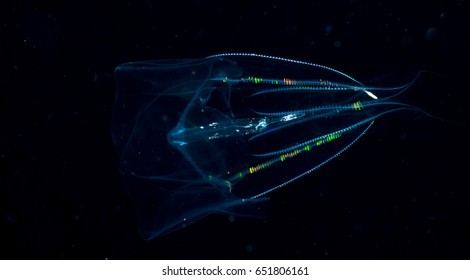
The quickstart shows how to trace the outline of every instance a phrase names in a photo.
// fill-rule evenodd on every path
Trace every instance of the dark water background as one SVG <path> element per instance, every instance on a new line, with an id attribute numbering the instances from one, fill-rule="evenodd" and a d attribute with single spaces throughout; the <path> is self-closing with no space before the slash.
<path id="1" fill-rule="evenodd" d="M 30 1 L 9 1 L 0 5 L 0 81 L 0 213 L 1 229 L 0 259 L 13 259 L 317 259 L 410 258 L 457 259 L 470 257 L 470 209 L 468 94 L 470 34 L 468 2 L 464 1 L 183 1 Z M 420 107 L 434 115 L 459 123 L 458 125 L 409 114 L 394 114 L 379 120 L 370 132 L 344 155 L 313 174 L 272 194 L 268 216 L 264 219 L 237 218 L 233 221 L 222 215 L 213 215 L 187 228 L 153 241 L 144 241 L 137 234 L 134 212 L 120 181 L 118 170 L 118 157 L 111 140 L 110 121 L 115 91 L 113 71 L 118 64 L 130 61 L 169 58 L 197 58 L 224 52 L 250 52 L 291 58 L 331 66 L 364 81 L 388 75 L 408 74 L 423 70 L 437 73 L 423 75 L 401 100 Z"/>

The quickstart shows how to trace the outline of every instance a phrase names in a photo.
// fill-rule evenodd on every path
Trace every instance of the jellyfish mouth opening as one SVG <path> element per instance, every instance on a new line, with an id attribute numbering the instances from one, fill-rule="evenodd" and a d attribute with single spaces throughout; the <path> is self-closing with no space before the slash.
<path id="1" fill-rule="evenodd" d="M 181 129 L 175 128 L 169 132 L 167 136 L 167 139 L 170 144 L 174 146 L 184 146 L 188 144 L 184 139 L 184 129 Z"/>

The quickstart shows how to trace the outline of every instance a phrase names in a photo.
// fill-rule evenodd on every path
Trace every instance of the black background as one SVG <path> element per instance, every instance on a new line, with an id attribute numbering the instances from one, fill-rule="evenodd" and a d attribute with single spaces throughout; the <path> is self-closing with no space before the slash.
<path id="1" fill-rule="evenodd" d="M 2 2 L 0 10 L 0 81 L 0 194 L 1 230 L 0 259 L 278 259 L 391 259 L 457 259 L 470 257 L 470 182 L 468 178 L 468 97 L 470 17 L 466 1 L 170 1 L 25 1 Z M 133 209 L 120 182 L 117 156 L 111 140 L 110 121 L 115 91 L 113 71 L 118 64 L 131 61 L 170 58 L 197 58 L 223 52 L 250 52 L 290 58 L 326 65 L 341 70 L 360 80 L 423 70 L 433 72 L 424 75 L 402 97 L 402 102 L 413 104 L 437 116 L 456 123 L 399 113 L 381 118 L 365 137 L 339 158 L 316 172 L 272 194 L 266 219 L 237 218 L 233 221 L 222 215 L 212 215 L 184 229 L 152 241 L 145 241 L 138 237 Z"/>

